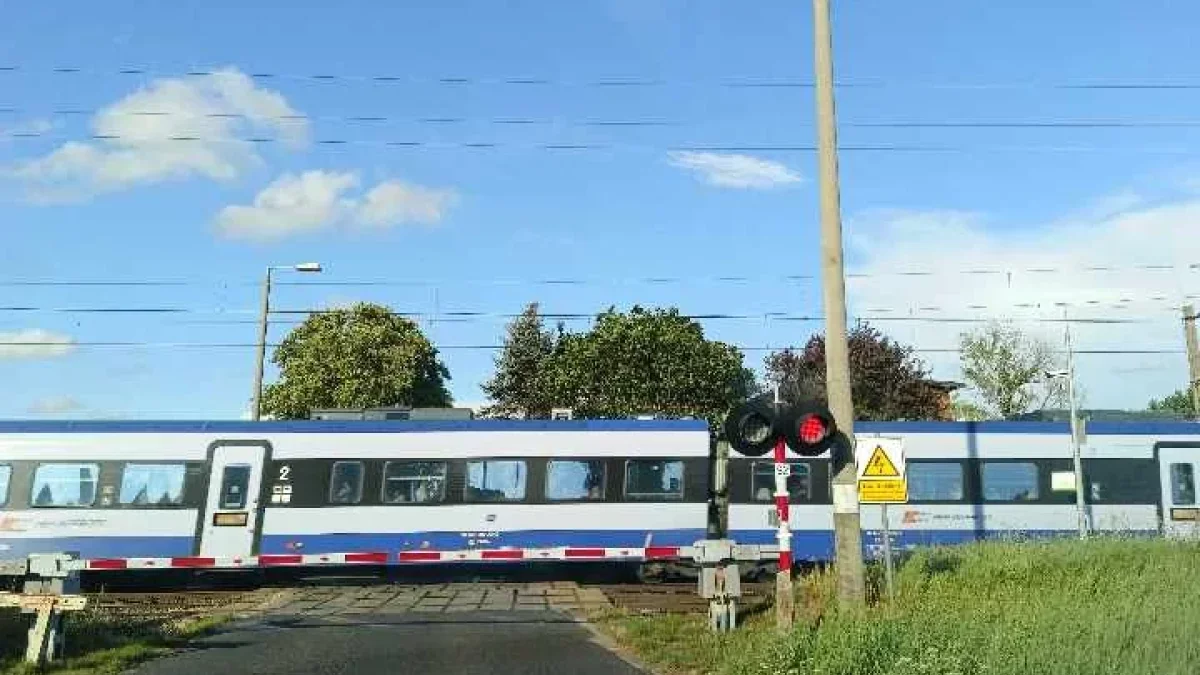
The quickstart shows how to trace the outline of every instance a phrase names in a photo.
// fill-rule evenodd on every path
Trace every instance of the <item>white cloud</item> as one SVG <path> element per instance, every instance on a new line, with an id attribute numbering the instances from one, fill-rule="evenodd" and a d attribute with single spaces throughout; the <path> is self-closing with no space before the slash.
<path id="1" fill-rule="evenodd" d="M 221 210 L 216 218 L 216 228 L 224 235 L 236 238 L 263 240 L 275 240 L 291 235 L 328 228 L 353 226 L 382 228 L 413 222 L 430 224 L 438 222 L 455 199 L 454 191 L 411 185 L 395 180 L 380 183 L 362 195 L 355 195 L 361 183 L 355 173 L 313 170 L 299 175 L 285 174 L 266 187 L 256 196 L 251 205 L 230 205 Z"/>
<path id="2" fill-rule="evenodd" d="M 723 154 L 703 152 L 671 152 L 670 156 L 672 166 L 694 171 L 708 183 L 716 186 L 743 189 L 764 189 L 802 182 L 803 178 L 797 173 L 780 163 L 739 154 Z"/>
<path id="3" fill-rule="evenodd" d="M 47 415 L 57 415 L 72 412 L 78 412 L 84 410 L 85 406 L 76 399 L 69 396 L 56 396 L 35 401 L 28 407 L 28 412 L 32 414 Z"/>
<path id="4" fill-rule="evenodd" d="M 919 349 L 957 348 L 959 334 L 976 324 L 890 321 L 885 318 L 1008 318 L 1062 350 L 1064 309 L 1072 319 L 1136 319 L 1139 324 L 1072 323 L 1075 350 L 1181 350 L 1180 306 L 1186 295 L 1200 291 L 1200 271 L 1190 266 L 1200 262 L 1200 199 L 1154 204 L 1128 193 L 1106 198 L 1065 217 L 1030 229 L 994 222 L 980 214 L 950 211 L 879 211 L 860 214 L 847 220 L 849 272 L 867 275 L 848 278 L 848 293 L 853 315 L 877 317 L 874 326 Z M 1089 406 L 1143 408 L 1150 397 L 1160 397 L 1187 384 L 1186 361 L 1182 354 L 1079 354 L 1076 367 Z M 957 354 L 919 354 L 940 378 L 961 378 Z M 1171 265 L 1171 269 L 1146 269 L 1147 265 Z M 926 276 L 896 272 L 934 272 Z"/>
<path id="5" fill-rule="evenodd" d="M 391 180 L 379 184 L 366 194 L 358 210 L 357 219 L 364 224 L 376 226 L 387 226 L 400 222 L 409 221 L 423 223 L 437 223 L 456 197 L 451 190 L 425 188 L 421 186 L 412 185 L 396 180 Z"/>
<path id="6" fill-rule="evenodd" d="M 308 124 L 279 93 L 257 87 L 252 78 L 234 68 L 199 77 L 160 79 L 99 111 L 91 120 L 92 133 L 100 139 L 93 142 L 69 141 L 45 156 L 25 162 L 6 172 L 23 183 L 30 198 L 36 201 L 70 201 L 145 184 L 198 176 L 224 181 L 238 177 L 247 167 L 261 162 L 255 144 L 239 140 L 244 133 L 298 147 L 307 142 Z"/>
<path id="7" fill-rule="evenodd" d="M 70 336 L 54 333 L 40 329 L 28 329 L 12 332 L 0 332 L 0 361 L 7 360 L 26 360 L 56 358 L 70 354 L 75 350 L 74 341 Z"/>

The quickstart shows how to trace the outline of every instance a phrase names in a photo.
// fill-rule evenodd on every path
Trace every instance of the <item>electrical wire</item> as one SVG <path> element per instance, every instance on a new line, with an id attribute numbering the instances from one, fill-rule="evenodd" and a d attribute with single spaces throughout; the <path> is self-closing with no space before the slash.
<path id="1" fill-rule="evenodd" d="M 248 69 L 247 76 L 257 80 L 286 80 L 318 83 L 421 84 L 455 87 L 485 85 L 528 87 L 543 86 L 630 88 L 679 86 L 748 89 L 812 89 L 815 83 L 808 79 L 753 76 L 740 76 L 706 80 L 677 78 L 670 79 L 622 76 L 576 80 L 525 75 L 493 77 L 456 75 L 431 76 L 391 73 L 304 73 Z M 926 88 L 942 90 L 1093 90 L 1138 91 L 1154 90 L 1173 91 L 1200 90 L 1200 82 L 1184 80 L 1097 80 L 993 82 L 955 82 L 867 78 L 851 81 L 834 81 L 834 87 L 845 89 L 901 89 Z M 26 73 L 55 75 L 187 77 L 207 77 L 227 72 L 226 68 L 209 68 L 163 69 L 145 63 L 113 68 L 91 68 L 64 65 L 45 67 L 8 62 L 0 64 L 0 74 Z"/>
<path id="2" fill-rule="evenodd" d="M 0 341 L 0 347 L 26 347 L 54 349 L 85 347 L 108 348 L 168 348 L 191 349 L 221 349 L 225 348 L 242 349 L 256 348 L 259 344 L 250 342 L 232 343 L 121 341 L 85 341 L 54 343 L 31 341 Z M 1186 350 L 1178 349 L 1075 349 L 1071 352 L 1076 355 L 1167 355 L 1184 354 Z M 757 345 L 731 345 L 740 350 L 750 352 L 791 350 L 800 351 L 804 349 L 804 345 L 763 346 Z M 475 345 L 471 344 L 455 345 L 434 345 L 438 351 L 460 350 L 502 350 L 505 345 Z M 913 353 L 961 353 L 961 348 L 914 348 Z M 266 343 L 267 347 L 279 347 L 281 343 Z M 1066 353 L 1065 350 L 1051 350 L 1057 353 Z"/>
<path id="3" fill-rule="evenodd" d="M 352 287 L 440 287 L 461 285 L 480 286 L 510 286 L 514 285 L 553 286 L 610 285 L 618 283 L 657 284 L 784 282 L 816 281 L 819 277 L 814 274 L 752 276 L 736 275 L 706 276 L 658 276 L 586 278 L 502 279 L 486 279 L 399 280 L 375 279 L 325 281 L 305 281 L 273 280 L 273 286 Z M 1093 265 L 1041 267 L 938 269 L 899 269 L 870 272 L 848 271 L 846 279 L 867 279 L 905 277 L 933 277 L 953 275 L 982 276 L 1002 276 L 1020 274 L 1040 275 L 1066 273 L 1191 272 L 1200 272 L 1200 262 L 1182 263 L 1146 263 L 1130 265 Z M 244 281 L 240 282 L 218 281 L 208 282 L 177 280 L 74 280 L 0 279 L 0 286 L 15 287 L 243 287 L 261 287 L 261 281 Z M 1167 299 L 1164 295 L 1152 299 Z"/>

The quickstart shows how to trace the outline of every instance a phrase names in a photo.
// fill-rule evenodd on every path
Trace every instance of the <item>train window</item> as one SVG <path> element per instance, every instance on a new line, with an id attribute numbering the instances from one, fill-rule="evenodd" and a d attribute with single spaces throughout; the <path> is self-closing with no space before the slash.
<path id="1" fill-rule="evenodd" d="M 180 505 L 183 501 L 184 480 L 186 468 L 183 464 L 126 464 L 123 470 L 119 499 L 119 504 L 140 506 L 149 505 Z"/>
<path id="2" fill-rule="evenodd" d="M 985 462 L 982 467 L 982 486 L 985 500 L 994 501 L 1033 501 L 1039 498 L 1038 469 L 1034 463 L 991 463 Z"/>
<path id="3" fill-rule="evenodd" d="M 251 469 L 250 465 L 242 464 L 230 464 L 225 467 L 223 472 L 220 503 L 219 508 L 224 509 L 243 509 L 246 505 Z"/>
<path id="4" fill-rule="evenodd" d="M 392 461 L 385 463 L 382 501 L 389 504 L 410 503 L 436 503 L 444 500 L 447 471 L 447 463 L 434 461 Z"/>
<path id="5" fill-rule="evenodd" d="M 467 462 L 467 480 L 465 488 L 464 499 L 470 502 L 518 501 L 525 498 L 526 488 L 526 465 L 524 461 L 516 460 L 477 460 Z"/>
<path id="6" fill-rule="evenodd" d="M 773 462 L 754 462 L 751 477 L 751 493 L 754 501 L 768 502 L 773 500 L 775 489 L 775 471 Z M 811 484 L 810 477 L 811 470 L 808 464 L 803 462 L 789 462 L 791 472 L 787 479 L 787 486 L 790 502 L 806 501 L 810 499 Z"/>
<path id="7" fill-rule="evenodd" d="M 90 506 L 95 502 L 99 466 L 95 464 L 39 464 L 35 471 L 31 492 L 31 505 L 35 507 L 83 507 Z"/>
<path id="8" fill-rule="evenodd" d="M 909 462 L 907 469 L 907 476 L 910 501 L 957 501 L 963 499 L 964 485 L 962 465 L 955 462 Z"/>
<path id="9" fill-rule="evenodd" d="M 5 465 L 0 465 L 0 506 L 6 505 L 11 472 L 11 466 Z"/>
<path id="10" fill-rule="evenodd" d="M 1194 469 L 1192 463 L 1172 463 L 1170 469 L 1172 500 L 1173 505 L 1192 505 L 1196 503 L 1195 494 Z"/>
<path id="11" fill-rule="evenodd" d="M 557 461 L 553 460 L 548 462 L 546 480 L 546 499 L 551 500 L 603 500 L 605 480 L 605 463 L 599 460 L 577 461 Z"/>
<path id="12" fill-rule="evenodd" d="M 684 466 L 682 461 L 646 460 L 627 460 L 626 465 L 625 488 L 625 497 L 637 499 L 682 499 L 684 490 L 683 483 Z"/>
<path id="13" fill-rule="evenodd" d="M 329 502 L 333 504 L 356 504 L 360 502 L 362 497 L 364 474 L 363 462 L 354 461 L 336 461 L 332 467 L 330 477 L 330 485 Z"/>

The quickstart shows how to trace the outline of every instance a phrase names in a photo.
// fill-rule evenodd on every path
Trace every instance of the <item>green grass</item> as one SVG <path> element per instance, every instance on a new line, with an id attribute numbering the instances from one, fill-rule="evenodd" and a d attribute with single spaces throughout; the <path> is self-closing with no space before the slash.
<path id="1" fill-rule="evenodd" d="M 863 612 L 840 611 L 834 598 L 832 573 L 818 574 L 799 582 L 796 628 L 784 636 L 774 630 L 772 610 L 750 620 L 730 636 L 711 635 L 702 617 L 616 617 L 603 624 L 641 659 L 663 672 L 744 675 L 1040 675 L 1162 675 L 1200 673 L 1200 545 L 1158 540 L 1093 539 L 1036 543 L 989 543 L 919 551 L 898 568 L 896 600 L 873 603 Z M 878 569 L 869 570 L 873 597 L 878 595 Z"/>
<path id="2" fill-rule="evenodd" d="M 117 674 L 140 662 L 163 655 L 212 630 L 228 619 L 220 616 L 186 620 L 154 619 L 132 619 L 86 610 L 69 614 L 66 620 L 66 658 L 41 671 L 65 675 Z M 30 618 L 10 610 L 0 612 L 0 675 L 26 675 L 39 671 L 22 662 Z"/>

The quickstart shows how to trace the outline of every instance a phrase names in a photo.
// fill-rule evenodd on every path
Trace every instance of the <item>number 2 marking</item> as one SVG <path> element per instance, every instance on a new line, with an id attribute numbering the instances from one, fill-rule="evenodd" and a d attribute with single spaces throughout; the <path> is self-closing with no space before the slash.
<path id="1" fill-rule="evenodd" d="M 279 481 L 288 481 L 290 473 L 290 466 L 284 466 L 280 467 L 279 472 Z"/>

